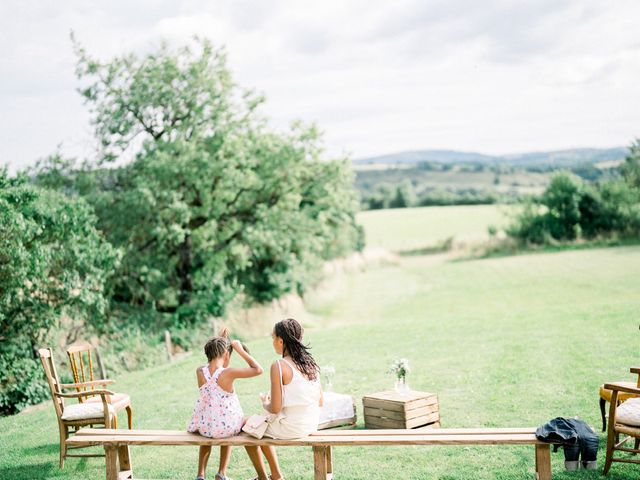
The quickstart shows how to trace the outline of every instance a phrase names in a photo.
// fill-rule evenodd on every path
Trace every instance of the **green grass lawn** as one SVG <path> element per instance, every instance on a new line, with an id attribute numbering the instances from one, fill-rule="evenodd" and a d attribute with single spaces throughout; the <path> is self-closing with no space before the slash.
<path id="1" fill-rule="evenodd" d="M 375 210 L 360 212 L 357 218 L 358 222 L 364 227 L 368 246 L 379 246 L 394 251 L 403 251 L 434 246 L 452 237 L 457 241 L 475 241 L 484 239 L 488 237 L 487 228 L 491 225 L 498 227 L 504 227 L 507 221 L 506 213 L 510 207 L 494 205 L 476 205 L 474 206 L 454 206 Z"/>
<path id="2" fill-rule="evenodd" d="M 511 427 L 536 426 L 556 416 L 580 416 L 599 430 L 598 387 L 603 381 L 631 379 L 628 368 L 640 363 L 640 274 L 640 247 L 622 247 L 441 263 L 432 257 L 407 257 L 397 264 L 347 276 L 340 294 L 329 303 L 311 306 L 313 313 L 326 319 L 306 334 L 319 363 L 335 365 L 334 390 L 353 394 L 358 400 L 359 427 L 362 427 L 361 395 L 389 388 L 394 380 L 385 372 L 393 358 L 408 357 L 412 368 L 408 381 L 414 389 L 438 393 L 443 427 Z M 393 478 L 408 479 L 525 479 L 534 477 L 534 448 L 517 446 L 488 446 L 480 447 L 389 447 L 335 448 L 334 468 L 337 479 Z M 0 479 L 67 478 L 71 479 L 104 478 L 104 459 L 68 459 L 66 469 L 58 471 L 58 434 L 52 405 L 48 402 L 43 408 L 0 420 Z M 205 358 L 197 351 L 192 358 L 118 377 L 117 389 L 132 394 L 135 428 L 185 429 L 197 393 L 194 370 Z M 133 447 L 134 470 L 139 478 L 195 478 L 197 447 Z M 312 479 L 311 449 L 281 448 L 279 452 L 287 479 Z M 599 479 L 604 458 L 604 436 L 600 433 L 599 472 L 564 473 L 562 451 L 552 455 L 554 479 Z M 237 383 L 246 414 L 259 410 L 258 392 L 266 389 L 267 377 Z M 234 452 L 230 474 L 237 480 L 253 476 L 246 455 L 239 449 Z M 275 358 L 267 336 L 248 344 L 265 367 Z M 640 478 L 640 466 L 615 464 L 608 478 L 616 480 Z"/>

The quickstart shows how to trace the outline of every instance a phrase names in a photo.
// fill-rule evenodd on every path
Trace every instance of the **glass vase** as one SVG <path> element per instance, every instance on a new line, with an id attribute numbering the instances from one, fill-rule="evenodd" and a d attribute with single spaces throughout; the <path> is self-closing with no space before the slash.
<path id="1" fill-rule="evenodd" d="M 410 391 L 410 389 L 407 382 L 406 376 L 402 376 L 397 378 L 395 384 L 395 391 L 401 395 L 407 395 Z"/>

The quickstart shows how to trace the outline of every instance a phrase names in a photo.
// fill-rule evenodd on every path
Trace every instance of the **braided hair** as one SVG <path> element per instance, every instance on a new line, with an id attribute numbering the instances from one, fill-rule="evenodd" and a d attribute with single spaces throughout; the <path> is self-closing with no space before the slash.
<path id="1" fill-rule="evenodd" d="M 204 347 L 204 351 L 209 362 L 215 359 L 223 356 L 225 352 L 231 353 L 232 349 L 229 334 L 229 328 L 222 328 L 219 333 L 219 335 L 213 337 L 208 340 Z"/>
<path id="2" fill-rule="evenodd" d="M 302 343 L 302 339 L 304 330 L 298 321 L 292 318 L 289 318 L 276 323 L 274 327 L 274 334 L 282 339 L 284 344 L 283 355 L 289 354 L 300 371 L 305 376 L 310 380 L 314 380 L 318 378 L 319 368 L 311 354 L 309 352 L 310 348 Z"/>

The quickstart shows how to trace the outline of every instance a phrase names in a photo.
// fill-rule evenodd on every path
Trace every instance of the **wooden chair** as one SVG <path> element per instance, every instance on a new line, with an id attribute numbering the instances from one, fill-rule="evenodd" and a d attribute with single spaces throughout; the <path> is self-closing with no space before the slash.
<path id="1" fill-rule="evenodd" d="M 607 424 L 605 415 L 606 405 L 607 402 L 611 402 L 612 396 L 612 391 L 606 388 L 606 383 L 600 386 L 599 392 L 600 400 L 599 399 L 602 422 L 602 431 L 605 433 Z M 629 371 L 638 375 L 637 382 L 615 382 L 616 384 L 631 388 L 640 388 L 640 367 L 633 367 Z M 639 396 L 639 395 L 623 392 L 619 392 L 617 398 L 618 405 L 628 399 Z"/>
<path id="2" fill-rule="evenodd" d="M 92 347 L 88 344 L 70 346 L 67 351 L 75 384 L 84 384 L 88 386 L 77 387 L 77 391 L 87 394 L 79 399 L 80 402 L 94 403 L 100 402 L 100 398 L 93 393 L 96 384 L 91 383 L 96 381 L 94 373 L 94 362 L 92 356 Z M 110 397 L 109 401 L 114 407 L 117 413 L 124 409 L 127 411 L 128 429 L 132 429 L 132 408 L 130 396 L 123 393 L 115 393 Z M 99 380 L 105 385 L 115 382 L 112 380 L 103 379 Z M 100 371 L 101 377 L 104 377 L 104 372 L 101 366 Z M 117 417 L 116 415 L 115 422 L 117 429 Z"/>
<path id="3" fill-rule="evenodd" d="M 71 398 L 79 399 L 88 395 L 83 392 L 63 393 L 63 390 L 93 387 L 106 384 L 100 380 L 78 384 L 61 384 L 54 363 L 51 348 L 38 349 L 40 359 L 44 369 L 51 394 L 58 422 L 60 437 L 60 468 L 64 467 L 65 457 L 90 457 L 105 456 L 101 454 L 67 454 L 67 448 L 81 448 L 79 447 L 67 447 L 66 440 L 82 426 L 102 425 L 106 428 L 115 428 L 116 411 L 107 399 L 114 393 L 105 389 L 91 389 L 91 395 L 95 395 L 98 401 L 91 404 L 82 403 L 65 405 L 64 398 Z"/>
<path id="4" fill-rule="evenodd" d="M 615 383 L 607 383 L 603 386 L 612 392 L 612 396 L 610 404 L 609 423 L 607 432 L 607 443 L 605 464 L 603 474 L 607 474 L 613 462 L 619 462 L 640 464 L 640 460 L 629 458 L 614 458 L 614 452 L 619 451 L 636 454 L 640 453 L 640 427 L 623 424 L 618 422 L 616 418 L 616 410 L 621 402 L 618 401 L 621 394 L 630 394 L 634 396 L 640 396 L 640 388 L 627 386 L 627 382 L 619 382 Z M 632 438 L 635 439 L 634 448 L 629 448 L 624 446 L 626 442 Z M 625 436 L 621 442 L 620 438 L 621 434 Z"/>

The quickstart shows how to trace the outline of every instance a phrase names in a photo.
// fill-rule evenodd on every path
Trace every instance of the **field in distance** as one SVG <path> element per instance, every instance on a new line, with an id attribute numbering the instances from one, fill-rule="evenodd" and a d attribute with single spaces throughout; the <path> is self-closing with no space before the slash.
<path id="1" fill-rule="evenodd" d="M 367 246 L 384 248 L 397 252 L 423 248 L 434 247 L 452 237 L 454 241 L 471 242 L 481 241 L 488 238 L 488 227 L 492 225 L 499 229 L 505 227 L 509 220 L 507 215 L 515 207 L 502 205 L 474 205 L 472 206 L 450 206 L 376 210 L 360 212 L 357 217 L 358 222 L 364 227 Z"/>

